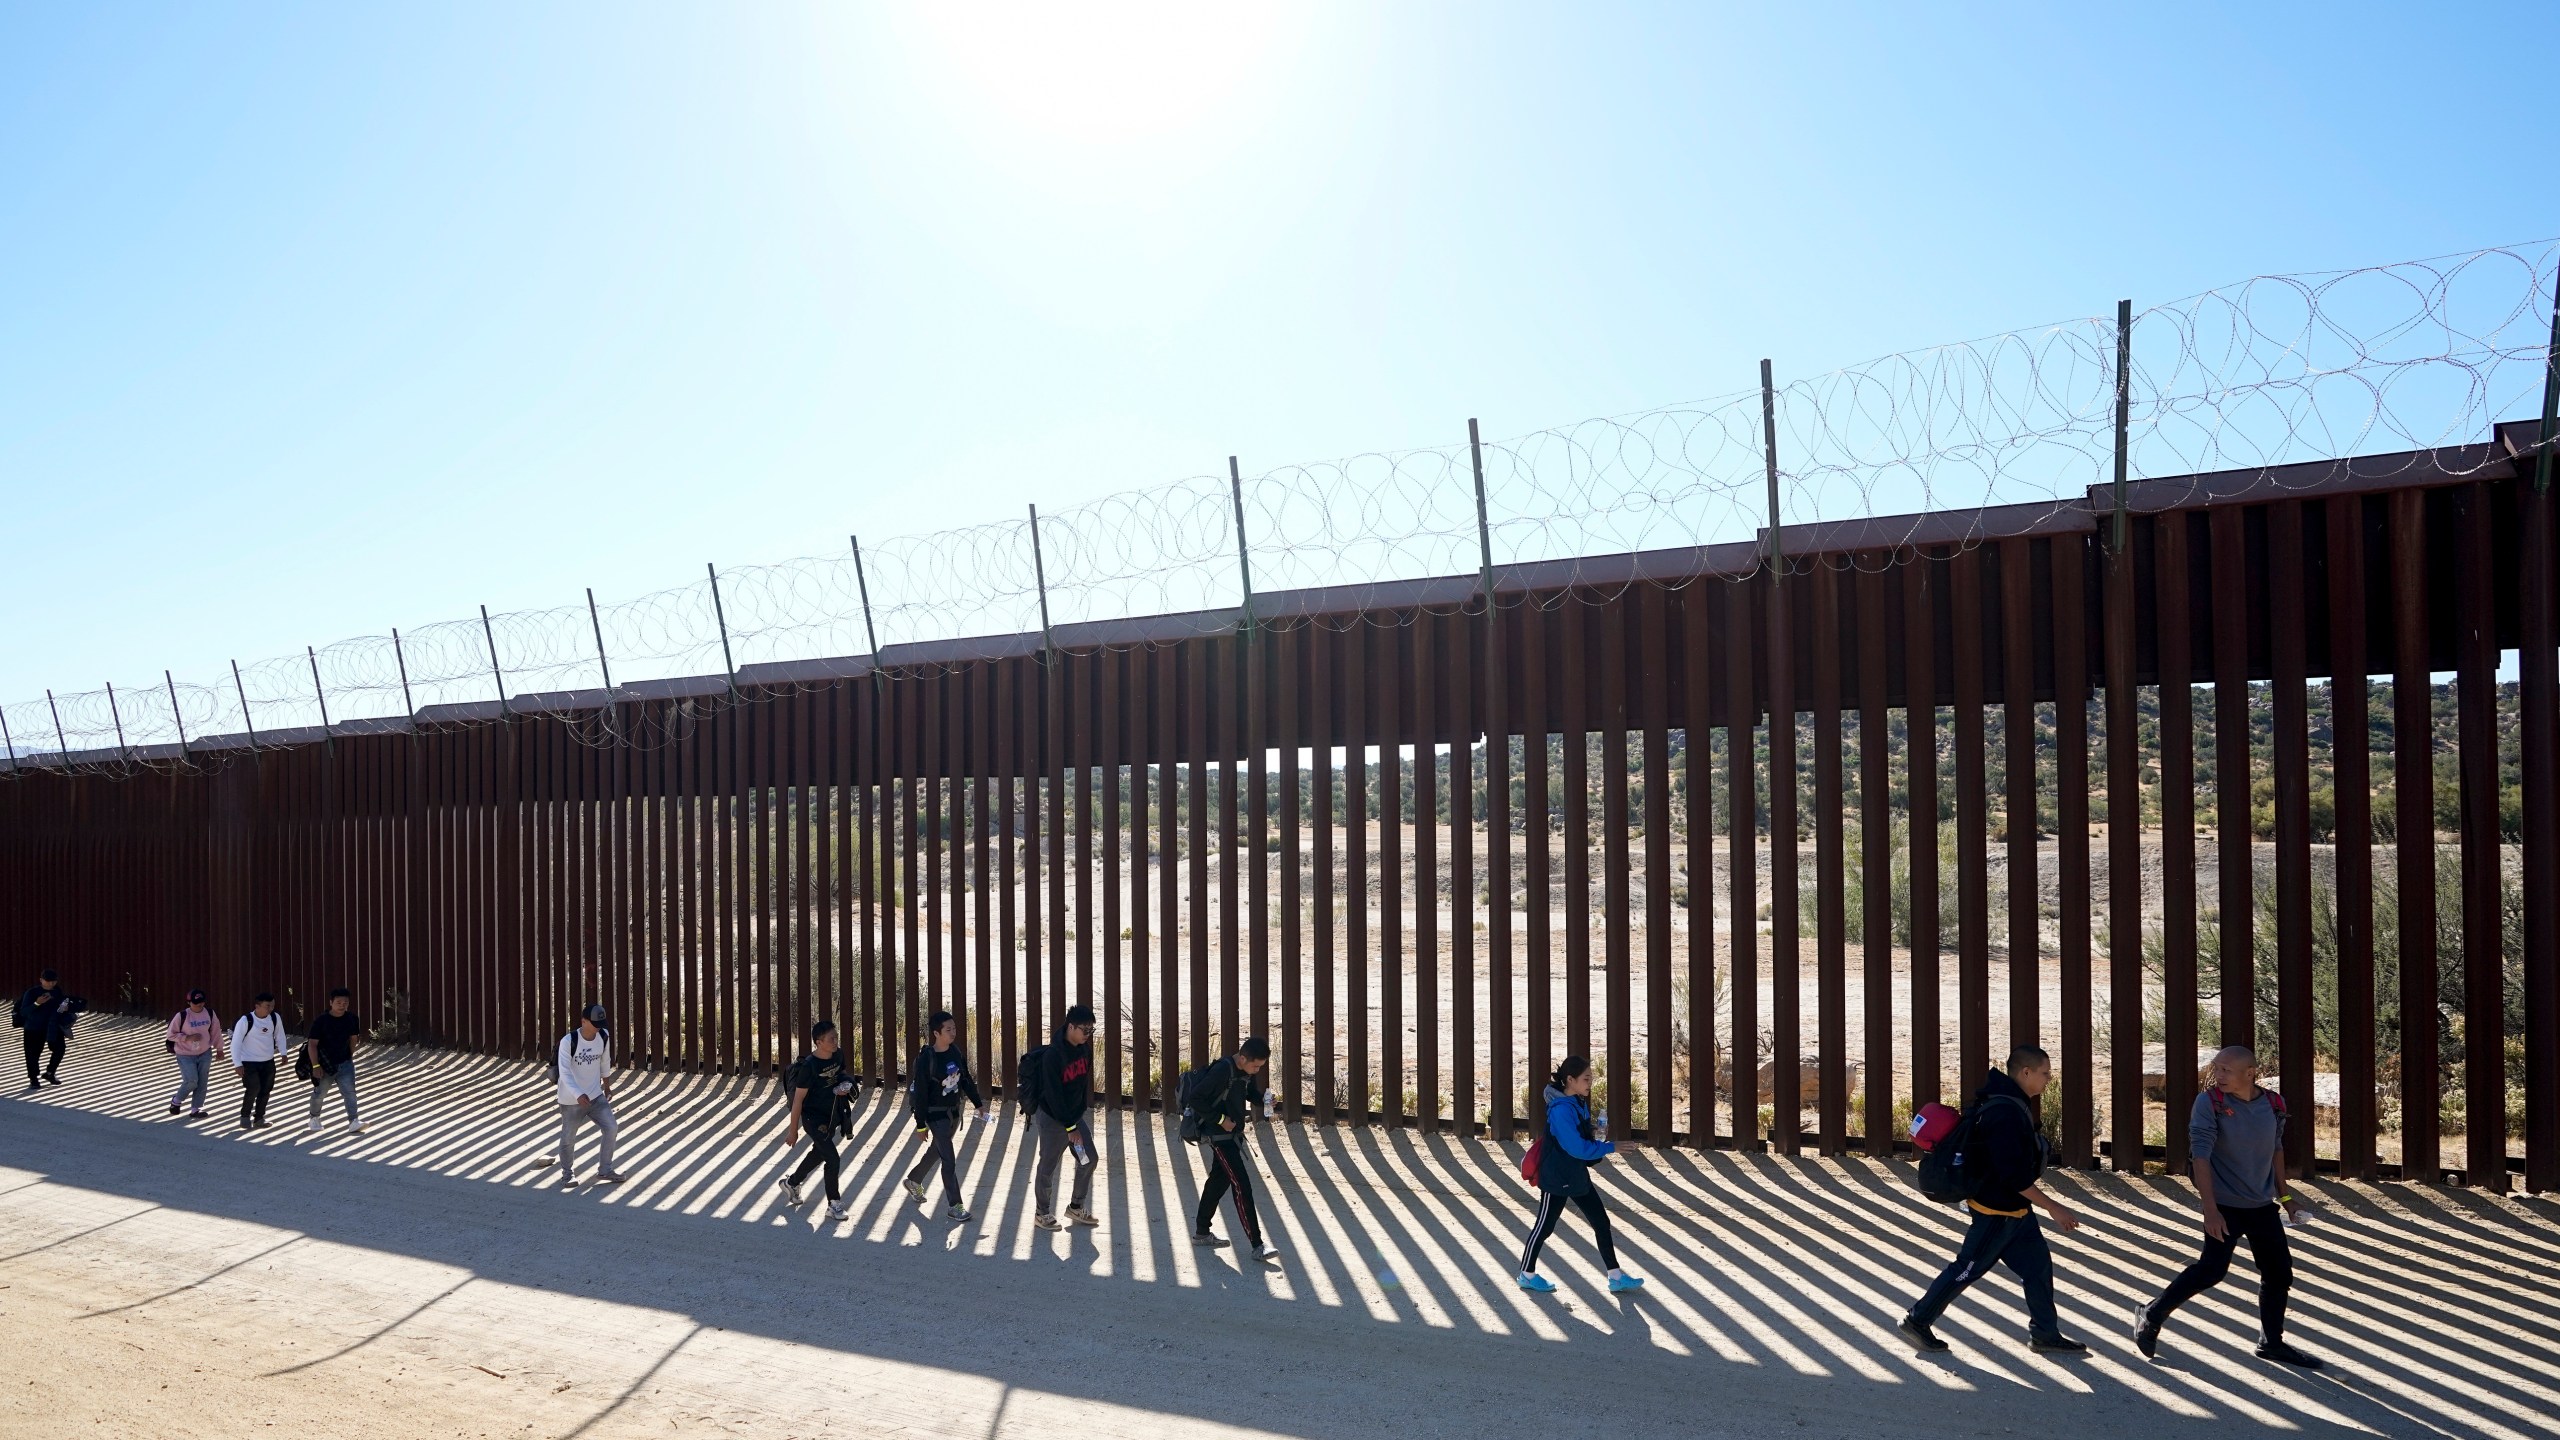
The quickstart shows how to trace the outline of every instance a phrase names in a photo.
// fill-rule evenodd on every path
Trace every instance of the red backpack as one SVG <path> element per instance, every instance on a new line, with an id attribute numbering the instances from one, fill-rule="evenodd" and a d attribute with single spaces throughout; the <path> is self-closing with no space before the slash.
<path id="1" fill-rule="evenodd" d="M 1533 1187 L 1539 1185 L 1546 1137 L 1540 1136 L 1533 1141 L 1520 1162 L 1520 1172 L 1524 1181 Z"/>
<path id="2" fill-rule="evenodd" d="M 2218 1117 L 2227 1117 L 2236 1113 L 2227 1097 L 2227 1092 L 2218 1086 L 2211 1086 L 2204 1092 L 2209 1098 L 2213 1112 Z M 2287 1108 L 2281 1092 L 2272 1088 L 2260 1086 L 2259 1091 L 2268 1097 L 2273 1111 L 2281 1122 L 2288 1116 Z"/>

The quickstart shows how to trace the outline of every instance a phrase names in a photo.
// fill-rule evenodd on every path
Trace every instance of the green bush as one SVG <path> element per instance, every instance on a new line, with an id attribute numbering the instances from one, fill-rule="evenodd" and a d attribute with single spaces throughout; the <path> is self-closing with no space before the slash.
<path id="1" fill-rule="evenodd" d="M 2435 938 L 2437 973 L 2433 1013 L 2415 1020 L 2435 1027 L 2445 1107 L 2460 1109 L 2454 1086 L 2463 1057 L 2466 1001 L 2461 860 L 2458 850 L 2437 851 Z M 2398 922 L 2399 887 L 2396 867 L 2376 865 L 2371 903 L 2376 1061 L 2387 1079 L 2397 1065 L 2407 1024 L 2401 1008 L 2401 931 Z M 2341 1050 L 2337 896 L 2333 876 L 2315 872 L 2311 900 L 2312 1035 L 2316 1068 L 2335 1069 Z M 2520 1106 L 2523 1074 L 2523 897 L 2520 877 L 2501 868 L 2503 1004 L 2509 1095 Z M 2278 913 L 2274 886 L 2262 883 L 2252 893 L 2253 999 L 2259 1017 L 2262 1060 L 2272 1069 L 2282 1060 L 2275 1024 L 2278 999 Z M 2209 1038 L 2221 999 L 2219 914 L 2207 911 L 2197 921 L 2197 1002 L 2201 1034 Z M 2163 938 L 2155 926 L 2145 934 L 2143 961 L 2151 995 L 2160 995 L 2165 972 Z M 2165 1024 L 2158 1000 L 2148 1000 L 2144 1022 L 2145 1038 L 2156 1042 L 2165 1036 Z"/>

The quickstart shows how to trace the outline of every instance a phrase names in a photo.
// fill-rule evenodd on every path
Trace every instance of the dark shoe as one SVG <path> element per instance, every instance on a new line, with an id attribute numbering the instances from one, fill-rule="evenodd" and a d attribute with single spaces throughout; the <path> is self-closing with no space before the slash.
<path id="1" fill-rule="evenodd" d="M 2307 1370 L 2322 1369 L 2325 1362 L 2319 1358 L 2297 1349 L 2281 1338 L 2261 1340 L 2254 1352 L 2258 1358 Z"/>
<path id="2" fill-rule="evenodd" d="M 1919 1351 L 1925 1353 L 1942 1353 L 1950 1348 L 1947 1343 L 1935 1335 L 1931 1327 L 1906 1316 L 1897 1326 L 1898 1332 L 1903 1336 Z"/>
<path id="3" fill-rule="evenodd" d="M 2161 1323 L 2152 1304 L 2146 1303 L 2138 1306 L 2134 1314 L 2133 1338 L 2138 1351 L 2147 1359 L 2156 1358 L 2156 1349 Z"/>
<path id="4" fill-rule="evenodd" d="M 170 1103 L 167 1108 L 168 1114 L 173 1117 L 180 1115 L 182 1110 L 181 1104 L 175 1103 Z"/>
<path id="5" fill-rule="evenodd" d="M 2030 1336 L 2030 1350 L 2038 1354 L 2082 1355 L 2088 1353 L 2088 1345 L 2055 1333 L 2047 1336 Z"/>
<path id="6" fill-rule="evenodd" d="M 1228 1242 L 1212 1234 L 1206 1233 L 1195 1233 L 1192 1238 L 1192 1243 L 1197 1247 L 1207 1249 L 1228 1249 Z"/>

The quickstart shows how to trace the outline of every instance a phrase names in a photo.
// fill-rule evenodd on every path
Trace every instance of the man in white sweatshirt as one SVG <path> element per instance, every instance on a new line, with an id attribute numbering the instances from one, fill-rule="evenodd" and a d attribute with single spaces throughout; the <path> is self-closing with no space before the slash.
<path id="1" fill-rule="evenodd" d="M 558 1157 L 561 1187 L 574 1185 L 574 1145 L 581 1122 L 595 1123 L 601 1134 L 598 1183 L 611 1184 L 624 1178 L 614 1169 L 616 1129 L 609 1093 L 610 1037 L 602 1027 L 607 1015 L 602 1004 L 589 1004 L 581 1014 L 577 1027 L 564 1035 L 557 1052 L 557 1099 L 560 1117 Z"/>
<path id="2" fill-rule="evenodd" d="M 251 1010 L 236 1020 L 230 1042 L 230 1058 L 242 1081 L 240 1129 L 265 1128 L 268 1098 L 274 1085 L 276 1062 L 291 1050 L 281 1017 L 276 1014 L 274 995 L 261 991 L 255 998 Z"/>

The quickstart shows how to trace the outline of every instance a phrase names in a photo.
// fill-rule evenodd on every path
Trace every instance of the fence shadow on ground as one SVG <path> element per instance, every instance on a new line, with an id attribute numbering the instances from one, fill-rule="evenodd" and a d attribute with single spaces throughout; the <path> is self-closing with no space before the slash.
<path id="1" fill-rule="evenodd" d="M 782 1095 L 773 1079 L 669 1073 L 626 1074 L 618 1088 L 625 1184 L 565 1187 L 543 1160 L 556 1136 L 548 1073 L 542 1065 L 410 1048 L 368 1053 L 360 1067 L 369 1134 L 348 1135 L 327 1091 L 324 1129 L 307 1132 L 303 1088 L 281 1080 L 267 1131 L 234 1131 L 235 1090 L 222 1070 L 211 1121 L 172 1120 L 164 1110 L 173 1076 L 156 1025 L 104 1019 L 81 1027 L 62 1086 L 26 1103 L 205 1133 L 198 1143 L 302 1152 L 299 1164 L 413 1171 L 464 1210 L 492 1190 L 564 1191 L 541 1203 L 589 1207 L 614 1245 L 702 1244 L 706 1226 L 752 1227 L 757 1252 L 787 1270 L 868 1255 L 886 1267 L 931 1263 L 932 1285 L 953 1284 L 952 1260 L 984 1262 L 989 1283 L 1078 1296 L 1107 1313 L 1114 1283 L 1227 1292 L 1215 1322 L 1399 1326 L 1400 1344 L 1515 1371 L 1543 1363 L 1521 1345 L 1569 1345 L 1657 1380 L 1685 1356 L 1700 1394 L 1782 1380 L 1843 1405 L 1907 1413 L 1917 1394 L 2050 1396 L 2052 1429 L 2068 1432 L 2076 1404 L 2138 1407 L 2172 1432 L 2196 1423 L 2519 1436 L 2560 1430 L 2560 1227 L 2551 1208 L 2426 1187 L 2309 1183 L 2322 1214 L 2299 1238 L 2293 1336 L 2334 1363 L 2310 1376 L 2253 1361 L 2255 1277 L 2250 1265 L 2179 1315 L 2155 1364 L 2133 1353 L 2126 1317 L 2192 1256 L 2196 1234 L 2189 1188 L 2166 1178 L 2062 1174 L 2050 1184 L 2089 1224 L 2055 1241 L 2064 1324 L 2097 1346 L 2089 1360 L 2058 1364 L 2026 1353 L 2017 1290 L 2004 1275 L 1987 1280 L 1948 1315 L 1949 1356 L 1914 1356 L 1891 1325 L 1954 1248 L 1958 1217 L 1920 1201 L 1902 1165 L 1717 1152 L 1629 1151 L 1602 1171 L 1626 1266 L 1650 1280 L 1635 1296 L 1607 1295 L 1580 1217 L 1569 1216 L 1545 1268 L 1562 1292 L 1534 1298 L 1510 1283 L 1529 1209 L 1513 1146 L 1400 1130 L 1264 1126 L 1254 1141 L 1268 1229 L 1287 1253 L 1276 1268 L 1187 1243 L 1199 1166 L 1158 1118 L 1116 1112 L 1103 1127 L 1098 1229 L 1045 1233 L 1031 1225 L 1028 1148 L 1009 1106 L 963 1132 L 964 1223 L 944 1219 L 939 1181 L 920 1207 L 899 1182 L 924 1152 L 895 1094 L 865 1093 L 847 1147 L 845 1221 L 783 1206 Z M 688 1311 L 693 1321 L 846 1349 L 846 1337 L 778 1315 L 703 1310 L 682 1294 L 613 1295 L 611 1279 L 574 1281 L 633 1303 Z M 172 1210 L 214 1205 L 179 1154 L 141 1175 L 75 1182 Z M 1162 1396 L 1107 1395 L 1237 1424 L 1273 1425 L 1272 1417 L 1171 1375 Z M 415 1254 L 429 1242 L 348 1221 L 328 1237 Z M 1028 1357 L 978 1366 L 1006 1384 L 1060 1382 Z M 234 1209 L 239 1218 L 324 1229 L 335 1223 L 315 1201 L 306 1215 Z M 1315 1405 L 1279 1427 L 1315 1435 L 1353 1426 Z M 501 1277 L 532 1286 L 565 1282 L 522 1263 Z M 896 1356 L 900 1341 L 864 1333 L 859 1349 Z M 594 1131 L 584 1131 L 580 1173 L 593 1177 Z M 479 1269 L 478 1256 L 438 1252 L 433 1258 Z M 255 1256 L 209 1265 L 200 1285 Z M 373 1342 L 370 1334 L 306 1366 Z"/>

